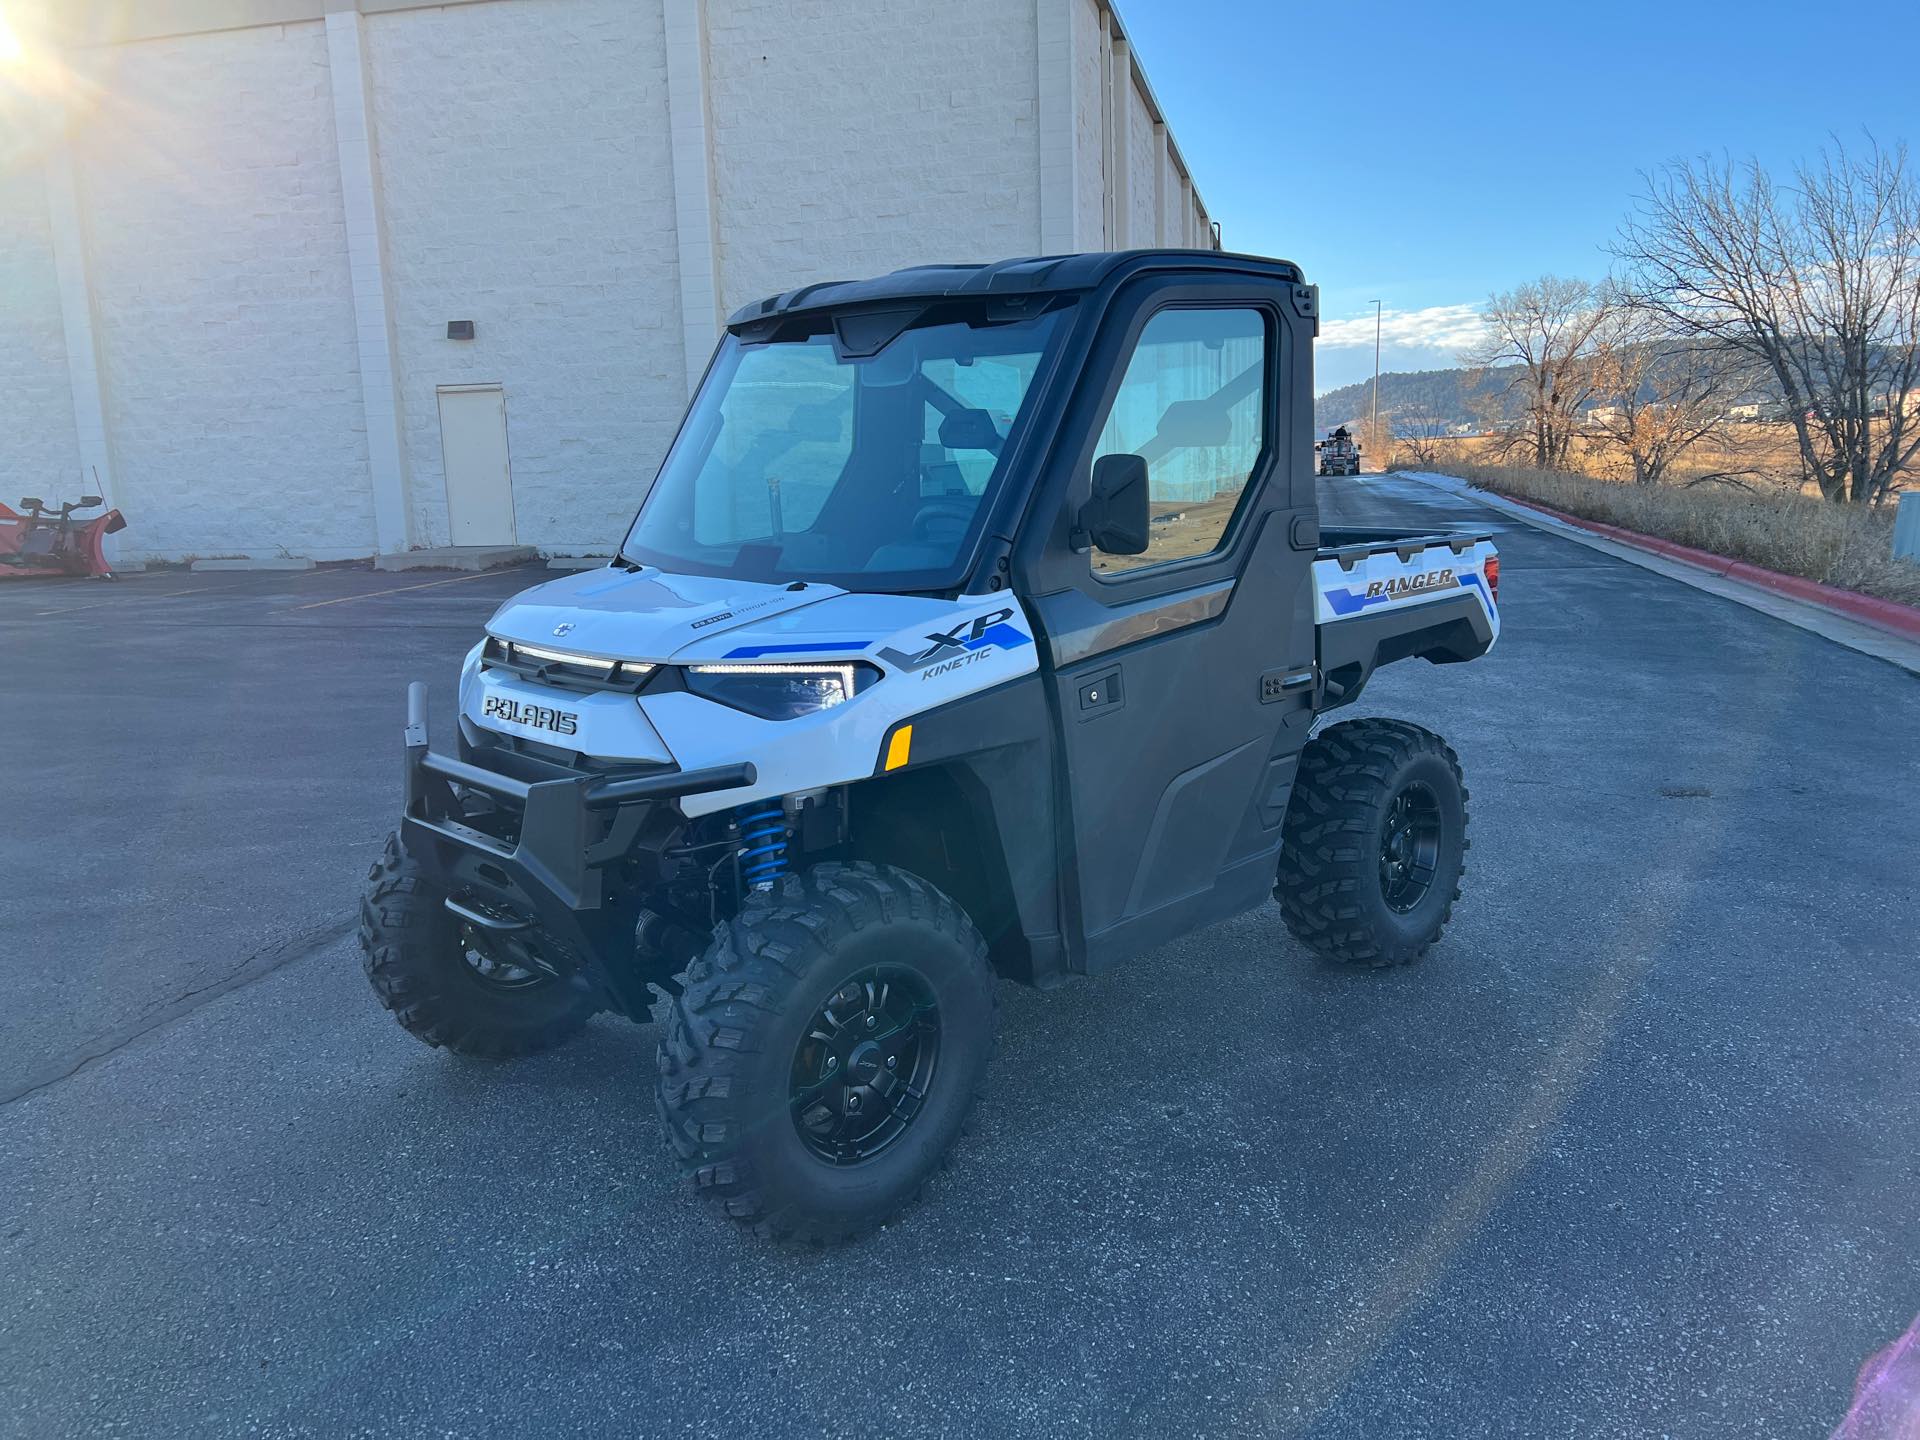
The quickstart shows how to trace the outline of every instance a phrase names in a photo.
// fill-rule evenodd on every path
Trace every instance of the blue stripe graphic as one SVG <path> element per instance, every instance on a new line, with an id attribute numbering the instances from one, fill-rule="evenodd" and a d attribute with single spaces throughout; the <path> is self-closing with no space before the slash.
<path id="1" fill-rule="evenodd" d="M 1376 595 L 1344 588 L 1325 590 L 1323 594 L 1336 616 L 1346 616 L 1359 613 L 1370 606 L 1388 603 L 1398 600 L 1411 600 L 1445 592 L 1447 586 L 1436 585 L 1419 591 L 1396 593 L 1383 592 Z M 1480 585 L 1479 575 L 1471 574 L 1456 576 L 1454 582 L 1455 589 L 1468 582 Z"/>
<path id="2" fill-rule="evenodd" d="M 1369 606 L 1390 602 L 1394 597 L 1383 593 L 1375 596 L 1368 596 L 1361 592 L 1340 588 L 1324 592 L 1330 607 L 1338 617 L 1359 613 Z"/>
<path id="3" fill-rule="evenodd" d="M 972 651 L 997 645 L 1003 648 L 1012 649 L 1031 642 L 1031 637 L 1019 631 L 1009 624 L 1002 622 L 990 627 L 977 638 L 967 641 L 963 648 Z"/>
<path id="4" fill-rule="evenodd" d="M 839 653 L 867 650 L 873 642 L 869 641 L 839 641 L 829 642 L 774 644 L 738 647 L 726 653 L 723 659 L 753 659 L 768 655 Z"/>

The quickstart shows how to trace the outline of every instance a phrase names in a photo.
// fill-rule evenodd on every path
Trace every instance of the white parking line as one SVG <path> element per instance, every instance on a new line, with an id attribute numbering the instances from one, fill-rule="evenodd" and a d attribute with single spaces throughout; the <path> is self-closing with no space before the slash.
<path id="1" fill-rule="evenodd" d="M 30 613 L 39 617 L 118 607 L 143 601 L 169 599 L 181 596 L 219 592 L 245 588 L 260 577 L 256 576 L 248 579 L 215 585 L 201 585 L 182 589 L 146 591 L 139 587 L 118 591 L 113 595 L 95 602 Z M 294 572 L 274 572 L 277 579 L 302 579 L 331 572 L 317 570 Z"/>
<path id="2" fill-rule="evenodd" d="M 517 566 L 497 570 L 481 571 L 445 579 L 366 592 L 290 607 L 291 610 L 305 610 L 346 603 L 426 588 L 431 588 L 512 573 L 529 567 Z"/>

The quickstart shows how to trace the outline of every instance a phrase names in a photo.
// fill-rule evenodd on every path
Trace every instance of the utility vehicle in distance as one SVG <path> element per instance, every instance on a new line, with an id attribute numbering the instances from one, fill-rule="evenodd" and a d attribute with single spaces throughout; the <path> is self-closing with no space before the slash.
<path id="1" fill-rule="evenodd" d="M 792 291 L 738 311 L 614 562 L 519 594 L 496 612 L 461 674 L 457 755 L 429 749 L 424 688 L 409 690 L 403 818 L 365 892 L 360 935 L 373 988 L 409 1032 L 462 1053 L 510 1057 L 556 1046 L 603 1009 L 641 1021 L 660 996 L 657 1107 L 662 1130 L 700 1190 L 731 1218 L 770 1236 L 837 1241 L 880 1224 L 914 1197 L 953 1143 L 987 1071 L 998 977 L 1049 988 L 1276 897 L 1292 934 L 1330 960 L 1377 966 L 1413 961 L 1440 935 L 1458 893 L 1468 811 L 1455 754 L 1424 728 L 1372 717 L 1313 730 L 1390 660 L 1472 660 L 1498 636 L 1498 565 L 1490 538 L 1321 528 L 1310 455 L 1316 292 L 1290 263 L 1211 252 L 1148 251 L 926 268 Z"/>
<path id="2" fill-rule="evenodd" d="M 1361 449 L 1345 426 L 1340 426 L 1315 446 L 1318 459 L 1318 474 L 1323 477 L 1342 476 L 1357 476 L 1360 472 Z"/>

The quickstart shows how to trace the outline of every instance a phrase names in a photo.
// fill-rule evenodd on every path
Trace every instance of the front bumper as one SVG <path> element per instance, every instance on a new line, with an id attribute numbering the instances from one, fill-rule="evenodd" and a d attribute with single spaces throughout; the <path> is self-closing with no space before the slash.
<path id="1" fill-rule="evenodd" d="M 656 767 L 633 773 L 586 773 L 505 750 L 482 765 L 429 749 L 425 685 L 414 681 L 408 689 L 401 841 L 462 921 L 504 934 L 538 928 L 546 945 L 580 967 L 632 956 L 632 917 L 607 905 L 607 870 L 632 856 L 648 818 L 679 797 L 750 786 L 757 780 L 754 764 L 745 762 L 690 771 Z M 619 989 L 620 976 L 602 968 L 602 978 Z"/>

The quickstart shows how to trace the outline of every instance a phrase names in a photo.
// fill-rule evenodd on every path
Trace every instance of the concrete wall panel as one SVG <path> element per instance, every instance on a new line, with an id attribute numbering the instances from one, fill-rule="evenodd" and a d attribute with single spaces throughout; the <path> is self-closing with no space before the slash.
<path id="1" fill-rule="evenodd" d="M 81 470 L 44 184 L 37 154 L 14 152 L 8 168 L 0 173 L 0 329 L 0 474 L 4 477 L 0 500 L 11 506 L 25 493 L 48 499 L 75 498 L 82 486 L 94 487 Z"/>
<path id="2" fill-rule="evenodd" d="M 858 277 L 920 263 L 984 261 L 1036 251 L 1040 243 L 1034 0 L 973 0 L 963 5 L 902 5 L 893 0 L 708 0 L 707 19 L 723 309 L 817 280 Z"/>
<path id="3" fill-rule="evenodd" d="M 658 0 L 501 0 L 497 3 L 367 16 L 365 25 L 416 543 L 447 543 L 448 528 L 436 392 L 441 385 L 499 383 L 505 390 L 517 528 L 520 541 L 566 551 L 604 552 L 616 544 L 668 445 L 685 403 L 663 23 Z M 474 341 L 448 341 L 447 321 L 474 320 Z"/>
<path id="4" fill-rule="evenodd" d="M 74 125 L 73 148 L 86 227 L 103 382 L 118 471 L 119 503 L 129 518 L 123 554 L 204 555 L 287 552 L 324 558 L 369 554 L 374 542 L 355 341 L 323 26 L 307 23 L 142 42 L 82 56 L 100 101 Z"/>

